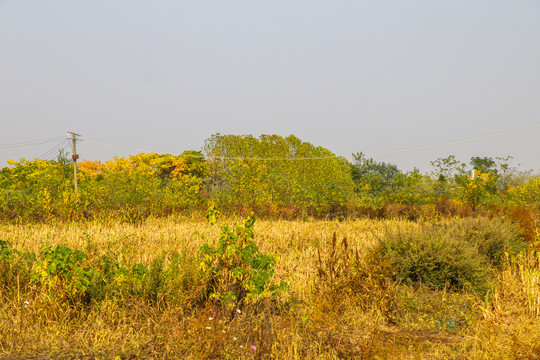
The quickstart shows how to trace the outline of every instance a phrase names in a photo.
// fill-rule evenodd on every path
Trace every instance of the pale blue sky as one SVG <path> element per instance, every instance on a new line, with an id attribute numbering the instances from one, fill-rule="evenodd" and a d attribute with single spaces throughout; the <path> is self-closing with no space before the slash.
<path id="1" fill-rule="evenodd" d="M 175 154 L 189 149 L 200 150 L 211 134 L 293 134 L 316 145 L 320 145 L 348 158 L 355 152 L 373 153 L 447 142 L 540 124 L 540 1 L 485 0 L 435 1 L 431 0 L 345 1 L 292 0 L 240 1 L 0 0 L 0 163 L 4 166 L 7 159 L 39 157 L 60 141 L 29 147 L 1 147 L 6 144 L 65 136 L 67 131 L 76 131 L 86 140 L 126 147 L 114 148 L 84 142 L 78 143 L 81 158 L 106 160 L 115 155 L 124 156 L 140 149 Z M 420 150 L 374 155 L 375 160 L 396 163 L 402 170 L 430 170 L 430 160 L 453 154 L 465 162 L 472 156 L 513 156 L 523 169 L 540 169 L 540 126 L 502 136 Z"/>

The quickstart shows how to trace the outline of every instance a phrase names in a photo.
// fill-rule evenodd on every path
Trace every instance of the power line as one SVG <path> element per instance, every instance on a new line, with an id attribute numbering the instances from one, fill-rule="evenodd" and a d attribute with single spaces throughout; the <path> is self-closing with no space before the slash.
<path id="1" fill-rule="evenodd" d="M 509 130 L 451 141 L 405 148 L 382 151 L 365 153 L 365 155 L 370 156 L 406 152 L 421 150 L 476 141 L 496 137 L 507 135 L 513 133 L 520 132 L 540 127 L 540 123 L 536 123 L 525 127 L 510 129 Z M 4 144 L 0 144 L 0 149 L 4 150 L 17 148 L 30 147 L 60 140 L 64 140 L 46 152 L 40 157 L 52 156 L 51 152 L 58 150 L 67 139 L 63 137 L 55 137 L 53 138 L 43 139 L 21 142 Z M 313 160 L 324 159 L 331 159 L 337 156 L 309 157 L 285 158 L 263 157 L 233 157 L 217 156 L 216 159 L 227 160 L 244 160 L 267 161 Z M 150 151 L 143 149 L 116 145 L 82 139 L 80 140 L 92 144 L 116 148 L 120 148 L 148 153 Z M 183 154 L 178 156 L 197 158 L 205 158 L 201 155 Z M 62 150 L 67 150 L 65 145 Z"/>
<path id="2" fill-rule="evenodd" d="M 526 127 L 515 128 L 499 132 L 472 137 L 459 139 L 452 141 L 438 143 L 405 148 L 384 151 L 365 153 L 366 156 L 370 156 L 406 152 L 421 150 L 476 141 L 496 137 L 507 135 L 513 133 L 520 132 L 540 127 L 540 122 Z M 242 160 L 265 161 L 280 161 L 303 160 L 314 160 L 331 159 L 341 157 L 338 155 L 333 156 L 309 157 L 298 157 L 294 158 L 288 157 L 284 158 L 268 157 L 237 157 L 217 156 L 213 157 L 220 160 Z M 97 142 L 89 140 L 81 140 L 88 143 L 98 145 L 116 148 L 120 148 L 148 153 L 147 150 Z M 195 155 L 186 154 L 177 156 L 199 158 L 206 158 L 202 155 Z"/>
<path id="3" fill-rule="evenodd" d="M 57 144 L 46 152 L 38 157 L 39 159 L 48 160 L 48 158 L 54 154 L 61 148 L 64 143 L 63 141 L 58 144 Z"/>
<path id="4" fill-rule="evenodd" d="M 52 160 L 50 159 L 51 155 L 53 157 L 57 155 L 57 152 L 61 151 L 66 150 L 66 147 L 70 145 L 69 141 L 66 137 L 64 140 L 59 143 L 39 157 L 40 158 L 46 160 Z"/>
<path id="5" fill-rule="evenodd" d="M 465 138 L 452 141 L 433 144 L 399 149 L 378 152 L 366 153 L 365 155 L 369 156 L 396 153 L 412 151 L 438 147 L 449 145 L 459 144 L 469 142 L 486 139 L 523 131 L 535 128 L 540 127 L 540 122 L 526 127 L 516 128 L 500 132 L 489 134 L 473 137 Z"/>
<path id="6" fill-rule="evenodd" d="M 279 158 L 265 157 L 267 158 L 259 157 L 231 157 L 215 156 L 216 159 L 223 160 L 234 160 L 238 161 L 242 160 L 265 161 L 285 161 L 308 160 L 314 160 L 331 159 L 335 159 L 339 157 L 340 156 L 335 155 L 333 156 L 311 157 L 297 157 Z"/>
<path id="7" fill-rule="evenodd" d="M 59 140 L 63 138 L 64 137 L 56 137 L 54 138 L 36 140 L 24 142 L 6 144 L 2 144 L 0 145 L 0 149 L 9 149 L 14 148 L 29 147 L 37 145 L 39 145 Z"/>
<path id="8" fill-rule="evenodd" d="M 57 152 L 50 155 L 44 160 L 56 160 L 62 151 L 64 154 L 68 154 L 71 147 L 72 146 L 68 143 L 67 143 L 61 148 L 59 148 Z"/>
<path id="9" fill-rule="evenodd" d="M 128 150 L 133 150 L 142 152 L 146 153 L 150 152 L 150 151 L 142 149 L 130 147 L 122 146 L 111 144 L 103 143 L 89 140 L 85 139 L 81 139 L 78 141 L 82 141 L 91 144 L 97 145 L 110 147 L 115 148 L 120 148 Z"/>

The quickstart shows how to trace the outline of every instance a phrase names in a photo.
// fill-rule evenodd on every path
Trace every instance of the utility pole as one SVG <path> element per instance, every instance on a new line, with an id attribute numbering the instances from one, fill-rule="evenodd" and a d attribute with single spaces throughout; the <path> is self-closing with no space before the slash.
<path id="1" fill-rule="evenodd" d="M 74 191 L 77 192 L 77 182 L 78 184 L 77 177 L 77 166 L 76 162 L 78 158 L 79 160 L 79 155 L 77 154 L 76 149 L 77 136 L 81 136 L 80 135 L 75 133 L 76 132 L 68 132 L 68 134 L 71 134 L 72 144 L 73 151 L 72 152 L 73 167 L 74 175 Z"/>

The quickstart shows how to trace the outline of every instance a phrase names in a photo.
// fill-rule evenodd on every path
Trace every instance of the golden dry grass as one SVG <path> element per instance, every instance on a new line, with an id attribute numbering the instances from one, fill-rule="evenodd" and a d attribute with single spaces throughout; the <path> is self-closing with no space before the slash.
<path id="1" fill-rule="evenodd" d="M 399 220 L 301 221 L 259 221 L 255 225 L 255 239 L 261 251 L 278 256 L 273 281 L 287 281 L 290 289 L 275 303 L 262 303 L 258 306 L 247 307 L 233 316 L 211 306 L 190 306 L 158 300 L 154 303 L 133 297 L 123 301 L 108 298 L 94 306 L 82 307 L 55 301 L 53 288 L 46 291 L 34 288 L 0 292 L 0 358 L 55 358 L 122 359 L 147 358 L 224 359 L 253 358 L 298 359 L 336 359 L 347 358 L 370 359 L 540 359 L 540 268 L 537 257 L 530 254 L 509 260 L 499 275 L 497 286 L 486 299 L 472 294 L 394 284 L 391 289 L 382 289 L 394 297 L 396 309 L 390 315 L 375 303 L 366 305 L 365 294 L 349 293 L 338 297 L 314 291 L 321 280 L 317 275 L 318 251 L 326 257 L 334 232 L 340 241 L 345 236 L 349 246 L 363 254 L 389 228 L 414 228 L 419 224 Z M 178 253 L 194 258 L 203 242 L 216 243 L 221 229 L 201 220 L 172 219 L 149 219 L 139 226 L 114 222 L 68 223 L 0 226 L 0 240 L 9 241 L 16 249 L 38 253 L 44 244 L 60 244 L 99 255 L 112 254 L 120 261 L 148 264 L 157 257 Z"/>

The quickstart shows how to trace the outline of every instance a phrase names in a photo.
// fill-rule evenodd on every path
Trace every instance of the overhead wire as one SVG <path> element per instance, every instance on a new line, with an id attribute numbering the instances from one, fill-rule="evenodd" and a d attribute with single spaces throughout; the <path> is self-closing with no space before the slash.
<path id="1" fill-rule="evenodd" d="M 65 144 L 60 148 L 59 148 L 57 153 L 55 155 L 54 153 L 50 155 L 49 156 L 48 160 L 54 160 L 58 159 L 58 158 L 63 151 L 66 154 L 70 153 L 69 152 L 69 148 L 70 150 L 72 146 L 69 140 L 67 140 Z"/>
<path id="2" fill-rule="evenodd" d="M 119 148 L 129 150 L 133 150 L 143 152 L 150 152 L 150 151 L 142 149 L 130 147 L 122 146 L 118 145 L 110 144 L 88 140 L 83 138 L 78 140 L 84 142 L 91 144 L 105 146 L 115 148 Z"/>
<path id="3" fill-rule="evenodd" d="M 464 143 L 502 136 L 531 129 L 540 127 L 540 123 L 536 123 L 525 127 L 515 128 L 499 132 L 449 141 L 405 148 L 365 153 L 365 155 L 370 156 L 414 151 Z M 41 158 L 49 158 L 54 155 L 56 151 L 67 151 L 71 145 L 70 140 L 64 137 L 57 137 L 23 142 L 5 144 L 0 144 L 0 149 L 8 149 L 34 146 L 56 141 L 63 140 L 57 144 L 42 155 Z M 221 160 L 233 160 L 274 161 L 287 161 L 306 160 L 333 159 L 340 155 L 312 157 L 244 157 L 214 156 L 210 155 L 214 158 Z M 137 151 L 147 153 L 151 151 L 143 149 L 99 142 L 86 139 L 79 139 L 79 141 L 83 141 L 90 144 Z M 203 155 L 187 154 L 181 154 L 177 156 L 196 158 L 207 158 Z"/>
<path id="4" fill-rule="evenodd" d="M 56 137 L 54 138 L 53 138 L 37 140 L 22 142 L 6 144 L 0 144 L 0 149 L 8 149 L 26 147 L 34 146 L 43 144 L 55 141 L 57 141 L 64 138 L 65 137 Z"/>
<path id="5" fill-rule="evenodd" d="M 427 149 L 464 143 L 502 136 L 514 133 L 528 130 L 540 127 L 540 123 L 536 123 L 528 126 L 510 129 L 504 131 L 488 134 L 478 136 L 459 139 L 451 141 L 437 143 L 405 148 L 365 153 L 366 156 L 382 155 L 387 154 L 407 152 Z M 267 161 L 313 160 L 322 159 L 329 159 L 339 157 L 339 155 L 334 156 L 312 157 L 289 157 L 285 158 L 263 157 L 236 157 L 216 156 L 217 159 L 224 160 L 244 160 Z M 101 143 L 85 140 L 86 142 L 105 146 L 130 149 L 145 152 L 145 150 L 133 148 L 129 148 L 110 144 Z M 198 155 L 180 155 L 188 157 L 204 158 L 204 156 Z"/>
<path id="6" fill-rule="evenodd" d="M 38 157 L 41 159 L 45 159 L 54 153 L 61 147 L 62 147 L 65 141 L 66 140 L 62 140 L 62 141 L 58 143 L 41 155 Z"/>
<path id="7" fill-rule="evenodd" d="M 221 160 L 234 160 L 239 161 L 243 160 L 264 161 L 285 161 L 308 160 L 313 160 L 332 159 L 339 158 L 338 154 L 333 156 L 310 157 L 286 157 L 282 158 L 274 157 L 235 157 L 217 156 L 214 157 Z"/>
<path id="8" fill-rule="evenodd" d="M 69 154 L 72 149 L 72 143 L 70 139 L 66 139 L 66 141 L 64 145 L 59 151 L 64 151 Z"/>
<path id="9" fill-rule="evenodd" d="M 408 152 L 410 151 L 421 150 L 438 147 L 458 144 L 480 140 L 501 136 L 509 134 L 523 131 L 528 130 L 535 128 L 540 127 L 540 122 L 529 126 L 511 129 L 505 131 L 494 133 L 482 135 L 474 137 L 465 138 L 452 141 L 419 146 L 399 149 L 376 152 L 366 153 L 367 156 L 380 155 L 394 153 Z"/>
<path id="10" fill-rule="evenodd" d="M 48 160 L 52 160 L 55 156 L 56 158 L 58 152 L 62 150 L 65 150 L 65 147 L 71 143 L 69 141 L 66 137 L 64 140 L 57 144 L 39 157 L 41 159 Z"/>

